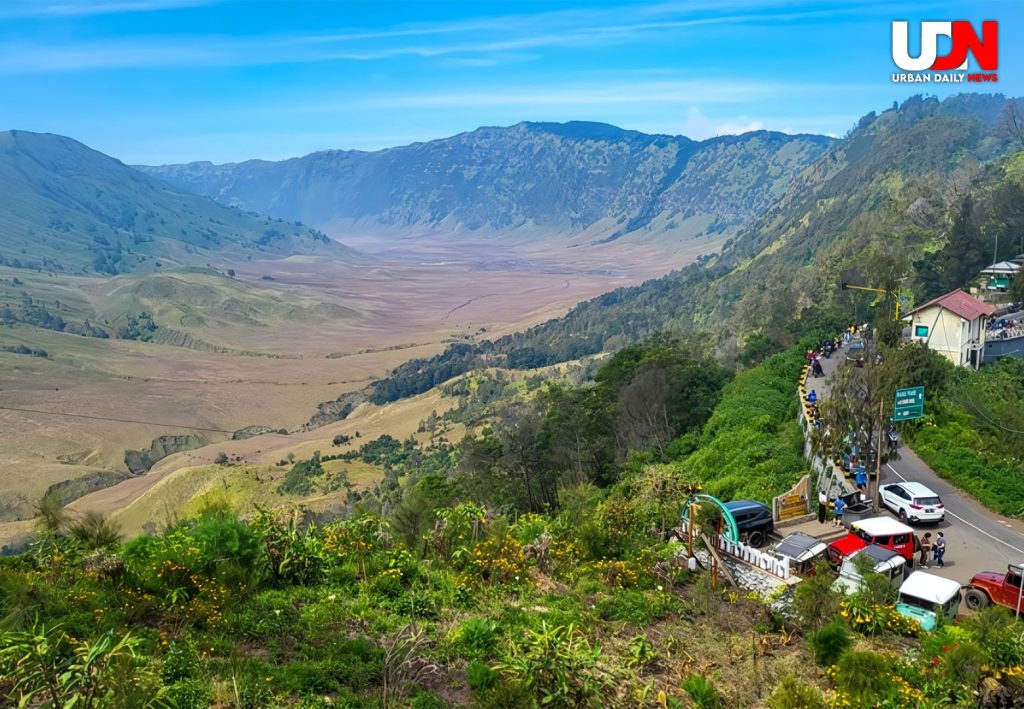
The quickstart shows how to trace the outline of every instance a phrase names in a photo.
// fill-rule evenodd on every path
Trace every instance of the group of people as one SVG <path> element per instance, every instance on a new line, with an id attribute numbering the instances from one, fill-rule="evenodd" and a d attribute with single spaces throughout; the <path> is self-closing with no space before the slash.
<path id="1" fill-rule="evenodd" d="M 915 551 L 919 553 L 918 565 L 922 568 L 928 568 L 929 554 L 931 554 L 937 567 L 944 568 L 944 556 L 946 548 L 946 541 L 943 532 L 939 531 L 934 541 L 930 532 L 926 532 L 920 539 L 914 536 Z M 847 504 L 842 495 L 838 493 L 832 502 L 833 508 L 833 526 L 843 526 L 843 514 Z M 828 494 L 822 489 L 819 493 L 818 518 L 819 523 L 826 524 L 829 502 Z"/>
<path id="2" fill-rule="evenodd" d="M 1006 339 L 1018 337 L 1024 335 L 1024 318 L 1013 319 L 1002 318 L 1002 319 L 989 321 L 987 339 Z"/>
<path id="3" fill-rule="evenodd" d="M 919 554 L 919 558 L 918 562 L 920 567 L 924 568 L 928 567 L 927 561 L 930 551 L 938 568 L 944 568 L 944 555 L 946 547 L 946 541 L 943 532 L 939 531 L 933 543 L 931 533 L 925 533 L 919 541 L 915 536 L 915 544 L 918 548 Z"/>
<path id="4" fill-rule="evenodd" d="M 821 377 L 825 375 L 820 361 L 823 357 L 828 360 L 834 352 L 838 351 L 842 343 L 839 337 L 835 338 L 822 340 L 817 348 L 808 349 L 804 355 L 811 367 L 811 375 L 814 377 Z"/>

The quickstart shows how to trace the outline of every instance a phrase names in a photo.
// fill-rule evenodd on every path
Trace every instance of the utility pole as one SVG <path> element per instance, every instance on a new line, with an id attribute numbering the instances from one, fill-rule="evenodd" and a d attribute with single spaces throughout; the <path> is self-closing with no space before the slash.
<path id="1" fill-rule="evenodd" d="M 884 398 L 880 398 L 879 411 L 879 422 L 878 441 L 876 449 L 876 476 L 873 503 L 875 513 L 878 513 L 880 509 L 880 491 L 881 465 L 883 438 L 884 414 Z"/>
<path id="2" fill-rule="evenodd" d="M 691 500 L 688 504 L 688 522 L 687 539 L 688 557 L 693 559 L 693 547 L 694 525 L 694 505 L 691 498 Z"/>

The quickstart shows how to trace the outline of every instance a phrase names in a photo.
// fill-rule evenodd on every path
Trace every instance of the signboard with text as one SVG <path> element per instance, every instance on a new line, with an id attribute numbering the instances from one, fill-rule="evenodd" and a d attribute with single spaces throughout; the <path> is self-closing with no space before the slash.
<path id="1" fill-rule="evenodd" d="M 924 387 L 913 387 L 909 388 L 897 389 L 895 398 L 894 411 L 892 418 L 893 421 L 904 421 L 917 419 L 923 417 L 924 401 Z"/>

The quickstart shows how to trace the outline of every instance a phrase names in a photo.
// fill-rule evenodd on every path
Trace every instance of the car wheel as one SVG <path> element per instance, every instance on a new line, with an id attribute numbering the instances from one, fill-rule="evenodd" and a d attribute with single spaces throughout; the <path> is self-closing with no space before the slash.
<path id="1" fill-rule="evenodd" d="M 964 599 L 966 606 L 970 609 L 976 611 L 984 608 L 989 604 L 990 600 L 988 596 L 985 592 L 978 589 L 971 588 L 967 590 Z"/>
<path id="2" fill-rule="evenodd" d="M 905 525 L 908 521 L 907 515 L 905 510 L 901 509 L 899 512 L 899 518 Z"/>
<path id="3" fill-rule="evenodd" d="M 763 545 L 765 541 L 765 536 L 764 532 L 760 531 L 752 531 L 748 536 L 748 545 L 754 547 L 759 547 Z"/>

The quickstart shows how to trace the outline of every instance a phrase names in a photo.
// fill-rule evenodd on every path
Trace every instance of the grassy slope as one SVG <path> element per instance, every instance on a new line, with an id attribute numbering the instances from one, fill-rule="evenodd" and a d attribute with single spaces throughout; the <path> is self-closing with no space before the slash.
<path id="1" fill-rule="evenodd" d="M 346 491 L 303 498 L 278 493 L 277 486 L 291 465 L 277 465 L 291 453 L 297 460 L 308 459 L 317 449 L 325 456 L 356 450 L 363 444 L 385 434 L 400 440 L 413 436 L 424 443 L 428 434 L 416 434 L 419 423 L 435 411 L 440 415 L 458 403 L 455 399 L 441 396 L 439 390 L 382 407 L 363 404 L 345 420 L 315 430 L 290 436 L 266 435 L 239 441 L 224 441 L 173 456 L 161 462 L 146 477 L 153 483 L 126 499 L 116 488 L 101 491 L 73 503 L 72 508 L 78 511 L 96 509 L 115 516 L 128 533 L 140 532 L 148 521 L 160 526 L 187 510 L 197 510 L 208 496 L 220 498 L 241 514 L 251 514 L 256 504 L 272 507 L 300 503 L 314 510 L 321 510 L 344 501 Z M 372 489 L 385 476 L 382 468 L 355 461 L 327 461 L 322 466 L 329 472 L 344 468 L 356 490 Z M 226 466 L 214 465 L 213 461 L 220 452 L 242 460 L 242 464 Z M 466 429 L 460 424 L 453 424 L 446 435 L 454 443 L 462 438 Z M 332 438 L 339 434 L 351 436 L 349 443 L 333 447 Z"/>
<path id="2" fill-rule="evenodd" d="M 210 261 L 310 253 L 350 255 L 351 251 L 305 227 L 244 213 L 161 182 L 66 137 L 21 131 L 0 132 L 0 194 L 4 194 L 0 220 L 0 263 L 62 272 L 108 274 L 142 268 L 152 271 L 158 263 L 204 265 Z"/>
<path id="3" fill-rule="evenodd" d="M 958 381 L 951 386 L 927 424 L 911 433 L 914 450 L 936 473 L 965 490 L 990 509 L 1000 514 L 1020 518 L 1024 517 L 1024 436 L 1021 432 L 1024 419 L 1024 361 L 1007 358 L 994 365 L 989 365 L 976 372 L 964 370 L 956 372 Z"/>
<path id="4" fill-rule="evenodd" d="M 803 440 L 796 420 L 797 404 L 794 388 L 804 363 L 798 349 L 792 349 L 766 360 L 756 367 L 740 373 L 723 391 L 722 398 L 704 429 L 697 451 L 674 464 L 687 479 L 700 481 L 707 492 L 725 499 L 752 499 L 770 503 L 772 497 L 782 493 L 807 472 L 807 462 L 802 458 Z"/>

